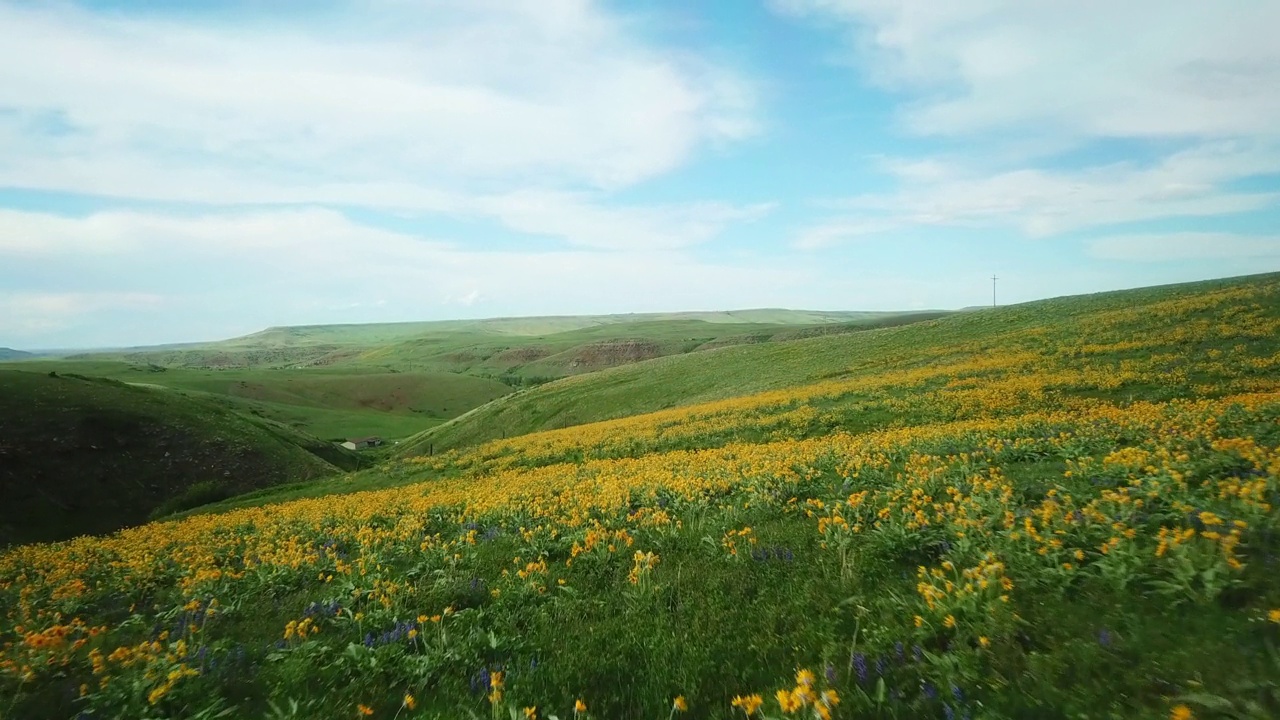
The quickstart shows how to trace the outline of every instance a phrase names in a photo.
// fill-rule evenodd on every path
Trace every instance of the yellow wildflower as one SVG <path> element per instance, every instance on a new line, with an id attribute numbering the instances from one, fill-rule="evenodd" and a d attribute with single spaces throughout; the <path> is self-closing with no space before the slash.
<path id="1" fill-rule="evenodd" d="M 788 714 L 798 711 L 802 706 L 801 700 L 792 692 L 785 689 L 781 689 L 776 692 L 776 697 L 782 712 Z"/>
<path id="2" fill-rule="evenodd" d="M 761 696 L 756 694 L 745 696 L 735 696 L 731 704 L 733 706 L 741 709 L 746 717 L 749 717 L 755 713 L 763 703 Z"/>
<path id="3" fill-rule="evenodd" d="M 412 694 L 406 693 L 403 698 L 402 703 L 404 707 L 410 710 L 415 709 L 416 705 L 416 700 Z"/>
<path id="4" fill-rule="evenodd" d="M 1170 714 L 1170 720 L 1193 720 L 1194 716 L 1190 708 L 1183 703 L 1172 708 Z"/>
<path id="5" fill-rule="evenodd" d="M 688 711 L 688 705 L 686 699 L 683 695 L 681 695 L 674 698 L 672 706 L 675 711 L 682 713 Z"/>

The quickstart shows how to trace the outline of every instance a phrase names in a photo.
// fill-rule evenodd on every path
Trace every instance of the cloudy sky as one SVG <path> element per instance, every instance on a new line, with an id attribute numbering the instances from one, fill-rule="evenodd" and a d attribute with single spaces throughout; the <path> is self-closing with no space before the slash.
<path id="1" fill-rule="evenodd" d="M 1127 0 L 1123 3 L 1088 0 L 774 0 L 715 3 L 566 0 L 136 1 L 0 0 L 0 347 L 59 348 L 188 341 L 235 336 L 271 325 L 761 307 L 824 309 L 956 308 L 989 302 L 993 272 L 1004 302 L 1280 269 L 1280 3 L 1270 0 Z"/>

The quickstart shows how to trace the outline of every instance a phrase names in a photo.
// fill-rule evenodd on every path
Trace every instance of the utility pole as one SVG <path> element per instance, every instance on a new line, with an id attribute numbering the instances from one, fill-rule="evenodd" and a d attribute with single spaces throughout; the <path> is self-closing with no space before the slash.
<path id="1" fill-rule="evenodd" d="M 996 294 L 996 283 L 999 278 L 993 274 L 992 278 L 993 286 L 993 308 L 997 307 Z"/>

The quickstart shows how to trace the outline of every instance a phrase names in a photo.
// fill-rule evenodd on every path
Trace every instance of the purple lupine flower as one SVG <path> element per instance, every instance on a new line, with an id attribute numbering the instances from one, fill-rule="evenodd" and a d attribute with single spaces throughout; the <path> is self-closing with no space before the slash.
<path id="1" fill-rule="evenodd" d="M 955 720 L 955 713 L 950 705 L 944 705 L 943 707 L 945 720 Z"/>
<path id="2" fill-rule="evenodd" d="M 923 662 L 924 657 L 924 653 L 922 648 L 918 645 L 913 645 L 913 653 L 914 661 L 917 663 Z"/>
<path id="3" fill-rule="evenodd" d="M 882 655 L 877 657 L 875 665 L 876 676 L 883 677 L 888 667 L 888 659 Z"/>
<path id="4" fill-rule="evenodd" d="M 830 663 L 826 663 L 824 670 L 825 677 L 828 683 L 834 685 L 838 679 L 835 666 Z"/>
<path id="5" fill-rule="evenodd" d="M 965 697 L 963 691 L 958 685 L 952 684 L 950 689 L 953 697 L 957 702 L 963 702 Z"/>
<path id="6" fill-rule="evenodd" d="M 865 684 L 867 680 L 867 667 L 865 654 L 858 652 L 853 655 L 852 661 L 852 665 L 857 675 L 860 684 Z"/>
<path id="7" fill-rule="evenodd" d="M 1113 637 L 1110 631 L 1104 628 L 1098 632 L 1098 643 L 1104 647 L 1109 647 L 1112 643 Z"/>
<path id="8" fill-rule="evenodd" d="M 365 635 L 364 641 L 364 645 L 368 648 L 372 648 L 374 645 L 374 635 L 370 632 Z"/>
<path id="9" fill-rule="evenodd" d="M 905 647 L 903 642 L 899 641 L 895 643 L 894 648 L 895 655 L 899 663 L 905 662 Z"/>
<path id="10" fill-rule="evenodd" d="M 937 689 L 931 682 L 924 682 L 921 687 L 921 692 L 925 699 L 931 701 L 937 699 Z"/>

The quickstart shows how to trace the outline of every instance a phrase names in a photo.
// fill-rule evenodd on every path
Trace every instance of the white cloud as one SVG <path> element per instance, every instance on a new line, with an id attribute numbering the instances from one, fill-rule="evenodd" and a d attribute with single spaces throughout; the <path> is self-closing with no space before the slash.
<path id="1" fill-rule="evenodd" d="M 82 221 L 0 208 L 0 223 L 7 231 L 0 235 L 0 254 L 121 253 L 141 251 L 137 234 L 171 237 L 171 243 L 196 240 L 227 252 L 239 252 L 265 243 L 275 247 L 316 248 L 355 227 L 338 212 L 317 207 L 298 209 L 262 209 L 234 214 L 218 213 L 159 215 L 124 210 L 95 213 Z M 559 237 L 576 246 L 605 249 L 662 250 L 686 247 L 712 240 L 731 224 L 754 221 L 774 209 L 770 204 L 741 206 L 712 202 L 646 206 L 604 205 L 599 194 L 528 190 L 493 196 L 440 195 L 428 204 L 438 211 L 464 217 L 490 217 L 517 233 Z M 401 236 L 361 227 L 360 234 L 395 245 Z M 258 222 L 268 225 L 273 232 L 256 233 Z M 275 227 L 286 219 L 289 227 Z M 190 221 L 199 216 L 198 226 Z"/>
<path id="2" fill-rule="evenodd" d="M 703 261 L 673 247 L 640 250 L 484 251 L 355 223 L 339 212 L 321 208 L 245 210 L 196 214 L 109 211 L 78 218 L 9 210 L 2 221 L 26 239 L 23 254 L 0 252 L 7 270 L 19 283 L 38 268 L 57 265 L 59 277 L 42 281 L 53 288 L 23 295 L 22 305 L 6 305 L 27 320 L 0 328 L 12 334 L 29 334 L 38 328 L 57 329 L 115 306 L 97 308 L 91 298 L 166 298 L 153 336 L 116 338 L 107 344 L 205 339 L 246 332 L 270 325 L 456 317 L 459 307 L 476 317 L 519 314 L 563 314 L 732 307 L 783 299 L 812 285 L 811 268 L 779 261 L 763 267 L 749 259 L 741 263 Z M 117 236 L 131 239 L 128 248 L 111 246 Z M 81 253 L 82 247 L 111 249 L 96 253 Z M 85 287 L 102 288 L 96 296 Z"/>
<path id="3" fill-rule="evenodd" d="M 118 310 L 138 311 L 158 308 L 164 303 L 164 297 L 155 294 L 132 292 L 0 292 L 0 334 L 18 338 L 35 337 L 72 327 L 83 318 L 105 311 Z"/>
<path id="4" fill-rule="evenodd" d="M 619 208 L 593 204 L 590 198 L 562 193 L 523 191 L 499 197 L 478 200 L 473 204 L 479 209 L 500 219 L 506 227 L 518 232 L 562 237 L 576 245 L 609 249 L 672 249 L 705 242 L 717 236 L 727 226 L 736 222 L 747 222 L 758 219 L 774 209 L 772 204 L 741 206 L 710 202 L 662 206 Z"/>
<path id="5" fill-rule="evenodd" d="M 1280 127 L 1280 44 L 1275 41 L 1274 28 L 1280 27 L 1280 3 L 1250 0 L 1223 5 L 1189 0 L 1078 1 L 958 0 L 941 4 L 928 0 L 782 0 L 774 5 L 791 14 L 826 18 L 848 25 L 855 38 L 856 57 L 867 76 L 889 88 L 917 95 L 905 114 L 909 127 L 923 133 L 954 135 L 1011 128 L 1082 137 L 1229 137 L 1275 135 Z"/>
<path id="6" fill-rule="evenodd" d="M 92 12 L 64 4 L 0 4 L 0 185 L 140 198 L 202 202 L 367 202 L 383 187 L 394 187 L 416 207 L 474 194 L 491 195 L 529 186 L 611 190 L 671 171 L 705 145 L 731 141 L 755 133 L 753 88 L 730 70 L 690 56 L 675 56 L 631 38 L 626 22 L 582 0 L 519 2 L 378 3 L 377 14 L 356 3 L 329 24 L 300 25 L 203 23 Z"/>
<path id="7" fill-rule="evenodd" d="M 857 73 L 904 99 L 899 108 L 903 129 L 946 139 L 948 155 L 878 159 L 899 189 L 861 195 L 842 203 L 847 216 L 825 220 L 799 235 L 799 242 L 839 224 L 893 222 L 903 225 L 1004 226 L 1036 238 L 1077 230 L 1166 218 L 1222 216 L 1276 206 L 1277 193 L 1238 190 L 1236 181 L 1280 172 L 1280 48 L 1272 29 L 1280 26 L 1280 2 L 1248 1 L 1223 5 L 1186 0 L 1078 1 L 958 0 L 941 4 L 927 0 L 775 0 L 774 7 L 786 15 L 824 20 L 848 31 Z M 1096 151 L 1098 159 L 1082 167 L 1079 157 L 1067 164 L 1063 154 L 1073 150 Z"/>
<path id="8" fill-rule="evenodd" d="M 850 218 L 844 219 L 839 218 L 824 221 L 801 230 L 792 240 L 792 246 L 800 250 L 821 250 L 842 244 L 848 241 L 880 235 L 901 227 L 901 223 L 893 221 Z"/>
<path id="9" fill-rule="evenodd" d="M 1128 161 L 1074 171 L 1027 168 L 990 174 L 956 171 L 956 175 L 935 181 L 912 179 L 897 193 L 865 195 L 849 200 L 849 207 L 887 213 L 911 223 L 929 225 L 1010 225 L 1033 237 L 1055 235 L 1079 229 L 1162 218 L 1225 215 L 1272 206 L 1277 200 L 1276 193 L 1232 191 L 1228 186 L 1233 181 L 1280 165 L 1280 149 L 1228 143 L 1202 146 L 1169 156 L 1148 168 Z"/>
<path id="10" fill-rule="evenodd" d="M 1008 227 L 1035 239 L 1079 230 L 1166 218 L 1223 216 L 1271 207 L 1280 199 L 1280 193 L 1234 190 L 1231 183 L 1280 167 L 1280 146 L 1237 142 L 1209 143 L 1165 157 L 1151 166 L 1125 161 L 1073 171 L 1028 167 L 995 172 L 954 161 L 949 166 L 937 160 L 888 162 L 886 167 L 901 180 L 898 191 L 864 194 L 825 205 L 843 210 L 847 215 L 820 222 L 798 234 L 796 243 L 804 248 L 836 243 L 845 237 L 909 226 Z"/>
<path id="11" fill-rule="evenodd" d="M 1257 236 L 1227 233 L 1208 233 L 1183 232 L 1179 233 L 1110 236 L 1091 239 L 1087 243 L 1089 254 L 1100 259 L 1145 262 L 1235 259 L 1251 259 L 1280 261 L 1280 235 Z M 1272 270 L 1273 266 L 1259 267 L 1257 271 Z"/>

